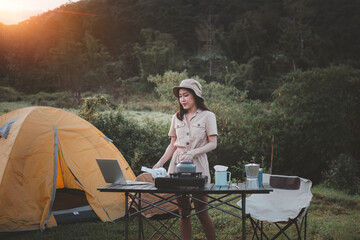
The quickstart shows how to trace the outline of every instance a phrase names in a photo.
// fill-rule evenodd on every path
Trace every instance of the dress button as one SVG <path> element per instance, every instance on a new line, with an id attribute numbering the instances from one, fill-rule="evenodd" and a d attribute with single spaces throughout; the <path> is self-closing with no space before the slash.
<path id="1" fill-rule="evenodd" d="M 197 125 L 200 126 L 200 124 Z"/>
<path id="2" fill-rule="evenodd" d="M 189 133 L 186 134 L 189 135 Z"/>
<path id="3" fill-rule="evenodd" d="M 189 145 L 189 142 L 187 142 L 186 145 Z"/>

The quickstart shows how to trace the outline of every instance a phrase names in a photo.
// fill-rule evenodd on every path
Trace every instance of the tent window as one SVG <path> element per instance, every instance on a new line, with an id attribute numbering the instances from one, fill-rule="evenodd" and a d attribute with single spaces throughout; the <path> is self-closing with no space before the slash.
<path id="1" fill-rule="evenodd" d="M 16 118 L 14 119 L 9 121 L 4 125 L 1 127 L 0 128 L 0 137 L 5 137 L 3 138 L 7 139 L 7 137 L 14 122 L 15 122 Z"/>

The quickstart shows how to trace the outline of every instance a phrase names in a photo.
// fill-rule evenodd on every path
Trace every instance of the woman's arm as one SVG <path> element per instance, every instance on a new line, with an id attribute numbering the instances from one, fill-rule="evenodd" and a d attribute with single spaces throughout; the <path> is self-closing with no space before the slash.
<path id="1" fill-rule="evenodd" d="M 208 140 L 209 142 L 205 145 L 199 148 L 193 149 L 187 152 L 188 155 L 184 155 L 184 158 L 180 159 L 180 161 L 190 160 L 197 155 L 200 154 L 209 152 L 213 150 L 217 147 L 217 135 L 211 135 L 213 136 L 208 136 Z M 191 159 L 189 159 L 190 157 Z"/>
<path id="2" fill-rule="evenodd" d="M 176 140 L 176 136 L 172 136 L 171 139 L 171 141 L 166 150 L 164 154 L 160 159 L 153 167 L 153 169 L 164 167 L 162 166 L 170 159 L 177 148 L 174 144 Z"/>

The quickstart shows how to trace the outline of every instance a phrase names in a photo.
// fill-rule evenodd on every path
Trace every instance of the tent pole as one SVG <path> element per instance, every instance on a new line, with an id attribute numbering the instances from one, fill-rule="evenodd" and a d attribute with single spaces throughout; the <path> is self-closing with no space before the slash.
<path id="1" fill-rule="evenodd" d="M 55 126 L 53 126 L 54 130 L 54 171 L 53 186 L 53 190 L 51 198 L 51 204 L 50 202 L 48 216 L 43 227 L 42 226 L 42 230 L 44 230 L 48 222 L 51 215 L 51 212 L 55 198 L 56 192 L 57 181 L 57 177 L 58 171 L 57 173 L 58 167 L 58 148 L 59 144 L 57 127 Z"/>

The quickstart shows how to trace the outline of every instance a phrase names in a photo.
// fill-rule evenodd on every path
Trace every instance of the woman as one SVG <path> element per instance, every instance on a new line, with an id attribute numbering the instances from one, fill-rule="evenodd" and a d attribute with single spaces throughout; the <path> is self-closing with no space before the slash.
<path id="1" fill-rule="evenodd" d="M 217 144 L 217 130 L 215 114 L 210 111 L 206 106 L 202 97 L 202 88 L 200 83 L 193 79 L 186 79 L 181 82 L 179 86 L 173 88 L 174 95 L 178 97 L 179 105 L 179 110 L 173 115 L 170 130 L 168 135 L 171 137 L 171 141 L 164 154 L 159 161 L 155 164 L 153 168 L 160 168 L 171 158 L 168 170 L 168 173 L 174 173 L 178 161 L 187 161 L 192 160 L 196 166 L 196 171 L 208 177 L 208 182 L 210 182 L 210 174 L 208 161 L 206 153 L 216 148 Z M 213 223 L 207 210 L 197 215 L 203 227 L 207 239 L 215 239 L 215 232 Z M 191 222 L 191 218 L 180 218 L 180 224 L 182 239 L 192 239 Z M 179 209 L 180 215 L 189 215 L 191 211 L 189 199 L 179 199 Z M 198 201 L 194 201 L 194 205 L 197 211 L 206 207 Z M 200 194 L 194 194 L 194 197 L 208 202 L 207 196 Z"/>

